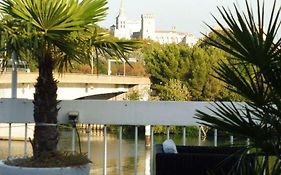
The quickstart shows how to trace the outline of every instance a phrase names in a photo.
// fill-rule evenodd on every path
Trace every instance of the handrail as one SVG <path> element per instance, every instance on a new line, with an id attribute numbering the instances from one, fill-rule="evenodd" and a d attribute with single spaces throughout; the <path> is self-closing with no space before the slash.
<path id="1" fill-rule="evenodd" d="M 208 113 L 212 112 L 206 108 L 214 108 L 211 102 L 185 101 L 176 102 L 174 101 L 119 101 L 97 100 L 62 100 L 59 104 L 60 109 L 58 115 L 58 122 L 62 124 L 69 123 L 68 118 L 68 113 L 74 111 L 79 113 L 79 122 L 89 124 L 89 123 L 113 125 L 165 125 L 184 126 L 197 125 L 198 120 L 194 118 L 197 109 Z M 33 123 L 33 105 L 32 100 L 22 99 L 0 99 L 0 123 Z M 230 105 L 229 102 L 225 102 L 225 103 Z M 235 103 L 238 105 L 241 103 Z"/>
<path id="2" fill-rule="evenodd" d="M 107 129 L 107 125 L 119 125 L 119 153 L 118 172 L 121 175 L 123 170 L 122 165 L 122 125 L 135 125 L 134 161 L 134 174 L 138 174 L 138 168 L 139 164 L 138 159 L 139 155 L 138 128 L 140 126 L 150 125 L 150 149 L 150 153 L 146 155 L 148 159 L 148 161 L 145 166 L 145 175 L 154 175 L 154 138 L 154 125 L 167 125 L 167 138 L 169 138 L 169 126 L 183 126 L 182 140 L 184 146 L 186 142 L 186 133 L 185 126 L 198 125 L 198 145 L 201 145 L 201 128 L 194 117 L 197 108 L 210 114 L 210 110 L 206 108 L 213 108 L 213 102 L 200 102 L 188 101 L 184 102 L 160 101 L 117 101 L 95 100 L 62 100 L 59 105 L 61 108 L 58 114 L 58 120 L 60 124 L 64 124 L 69 123 L 68 118 L 69 112 L 73 112 L 70 114 L 78 114 L 79 116 L 78 122 L 87 124 L 87 153 L 89 158 L 92 158 L 91 153 L 90 124 L 104 124 L 103 147 L 103 164 L 102 171 L 103 175 L 107 175 L 107 148 L 108 144 Z M 32 100 L 22 99 L 0 99 L 0 123 L 8 123 L 8 158 L 12 155 L 11 149 L 12 145 L 12 129 L 15 123 L 24 123 L 24 156 L 27 156 L 27 135 L 28 123 L 33 123 L 33 105 Z M 217 130 L 214 131 L 214 146 L 217 146 L 218 139 Z M 75 150 L 75 132 L 72 132 L 72 150 Z M 230 144 L 233 144 L 233 136 L 230 136 Z M 235 103 L 235 105 L 239 105 L 242 103 Z M 225 104 L 230 104 L 229 102 L 225 102 Z M 246 141 L 249 145 L 249 140 Z"/>

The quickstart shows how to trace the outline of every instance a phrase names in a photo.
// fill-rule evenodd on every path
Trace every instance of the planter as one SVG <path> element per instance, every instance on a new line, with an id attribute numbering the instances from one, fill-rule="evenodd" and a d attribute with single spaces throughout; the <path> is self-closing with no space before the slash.
<path id="1" fill-rule="evenodd" d="M 89 164 L 84 165 L 82 166 L 70 167 L 66 167 L 46 168 L 35 168 L 25 167 L 21 167 L 6 165 L 3 160 L 0 160 L 0 175 L 89 175 L 91 165 Z"/>

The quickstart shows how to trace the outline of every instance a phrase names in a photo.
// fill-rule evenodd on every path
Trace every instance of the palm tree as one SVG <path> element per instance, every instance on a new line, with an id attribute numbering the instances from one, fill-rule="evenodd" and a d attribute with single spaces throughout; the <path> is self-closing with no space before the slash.
<path id="1" fill-rule="evenodd" d="M 24 35 L 22 35 L 22 31 L 27 27 L 26 25 L 21 23 L 17 20 L 14 19 L 9 16 L 3 16 L 0 21 L 0 48 L 2 63 L 1 68 L 3 72 L 6 67 L 8 61 L 11 57 L 13 51 L 17 56 L 18 54 L 24 50 L 23 47 L 17 47 L 20 45 L 25 45 L 24 39 Z"/>
<path id="2" fill-rule="evenodd" d="M 211 115 L 198 110 L 197 118 L 200 119 L 202 124 L 251 139 L 251 144 L 246 148 L 252 152 L 262 155 L 264 159 L 260 173 L 271 174 L 280 174 L 281 166 L 281 97 L 281 45 L 280 30 L 281 20 L 280 15 L 281 9 L 276 0 L 274 1 L 268 21 L 266 18 L 265 3 L 257 0 L 257 15 L 246 0 L 246 12 L 239 10 L 237 5 L 234 5 L 234 12 L 223 7 L 218 9 L 224 21 L 220 22 L 216 17 L 214 17 L 221 30 L 218 31 L 209 26 L 209 27 L 215 34 L 218 39 L 216 40 L 209 37 L 209 44 L 226 52 L 229 56 L 228 61 L 221 61 L 218 67 L 214 68 L 217 74 L 217 78 L 229 85 L 230 90 L 234 91 L 246 99 L 245 103 L 242 103 L 238 106 L 232 103 L 229 105 L 222 103 L 215 103 L 214 109 L 210 109 L 213 114 Z M 275 163 L 269 164 L 269 156 L 274 156 Z"/>
<path id="3" fill-rule="evenodd" d="M 34 139 L 32 144 L 33 148 L 33 158 L 40 158 L 47 155 L 50 156 L 55 155 L 57 151 L 57 146 L 59 139 L 59 135 L 57 123 L 57 115 L 59 111 L 57 97 L 57 82 L 53 76 L 53 72 L 56 66 L 62 72 L 73 61 L 82 62 L 85 58 L 81 57 L 83 51 L 77 47 L 81 42 L 79 35 L 74 35 L 73 33 L 86 30 L 90 27 L 94 26 L 105 17 L 107 8 L 105 6 L 108 2 L 104 0 L 18 0 L 3 0 L 1 3 L 1 10 L 5 15 L 10 16 L 17 21 L 28 26 L 20 33 L 24 38 L 24 43 L 29 43 L 23 47 L 31 51 L 38 64 L 39 75 L 35 84 L 34 105 L 34 118 L 35 124 Z M 109 40 L 100 40 L 99 42 L 104 44 L 92 45 L 96 50 L 105 51 L 111 55 L 118 58 L 125 57 L 125 53 L 131 51 L 134 46 L 134 42 L 129 42 L 124 45 L 117 42 L 109 42 Z"/>

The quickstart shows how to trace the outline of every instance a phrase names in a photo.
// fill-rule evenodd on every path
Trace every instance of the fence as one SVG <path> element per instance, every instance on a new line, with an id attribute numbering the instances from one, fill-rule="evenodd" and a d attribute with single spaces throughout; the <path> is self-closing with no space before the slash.
<path id="1" fill-rule="evenodd" d="M 103 165 L 103 174 L 107 175 L 107 133 L 108 125 L 119 125 L 119 165 L 118 163 L 119 174 L 122 174 L 122 167 L 121 163 L 122 151 L 122 130 L 123 125 L 131 125 L 135 127 L 134 160 L 135 169 L 134 174 L 137 174 L 138 142 L 138 130 L 139 126 L 146 126 L 146 135 L 150 135 L 150 158 L 149 173 L 153 175 L 154 131 L 154 125 L 179 126 L 183 126 L 183 146 L 186 142 L 186 126 L 197 125 L 198 127 L 198 145 L 201 145 L 201 130 L 197 120 L 194 117 L 197 109 L 209 113 L 211 112 L 206 108 L 215 108 L 210 102 L 182 102 L 160 101 L 151 101 L 147 102 L 141 101 L 114 101 L 92 100 L 72 100 L 70 101 L 61 101 L 59 107 L 61 108 L 58 114 L 58 124 L 69 124 L 71 116 L 72 117 L 78 116 L 78 122 L 90 126 L 90 124 L 99 124 L 103 125 L 104 138 Z M 26 155 L 27 143 L 27 128 L 30 123 L 33 123 L 33 104 L 31 100 L 21 99 L 0 99 L 0 123 L 7 123 L 9 127 L 7 135 L 9 141 L 8 154 L 11 155 L 11 144 L 13 135 L 12 134 L 12 124 L 24 123 L 24 155 Z M 89 158 L 91 150 L 89 128 L 91 127 L 87 127 L 87 150 Z M 73 128 L 72 141 L 72 150 L 75 150 L 75 131 Z M 217 130 L 214 131 L 214 146 L 217 146 Z M 169 138 L 170 132 L 167 126 L 167 138 Z M 231 135 L 230 139 L 230 143 L 233 143 L 233 138 Z"/>

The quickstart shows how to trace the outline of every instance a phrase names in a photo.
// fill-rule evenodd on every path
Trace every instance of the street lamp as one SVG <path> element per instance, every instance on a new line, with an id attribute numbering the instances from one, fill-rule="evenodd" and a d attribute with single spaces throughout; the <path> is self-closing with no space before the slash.
<path id="1" fill-rule="evenodd" d="M 123 76 L 125 76 L 126 72 L 125 68 L 126 60 L 123 58 L 121 58 L 121 60 L 112 59 L 108 59 L 108 75 L 111 75 L 112 71 L 111 73 L 111 62 L 122 62 L 123 64 Z M 128 62 L 132 62 L 133 63 L 137 62 L 136 59 L 137 58 L 130 58 L 126 61 Z"/>
<path id="2" fill-rule="evenodd" d="M 17 56 L 15 51 L 13 51 L 12 54 L 12 87 L 11 94 L 12 98 L 17 98 Z"/>

